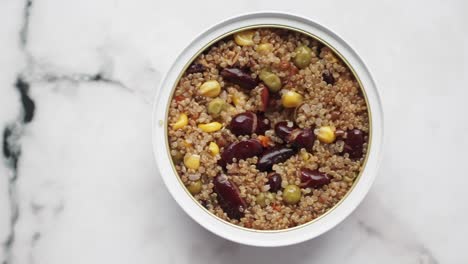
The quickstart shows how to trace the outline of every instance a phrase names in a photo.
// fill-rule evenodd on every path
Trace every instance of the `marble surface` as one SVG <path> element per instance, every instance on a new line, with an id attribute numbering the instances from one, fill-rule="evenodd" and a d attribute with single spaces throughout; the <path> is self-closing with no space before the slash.
<path id="1" fill-rule="evenodd" d="M 239 0 L 228 5 L 220 1 L 163 2 L 151 0 L 1 0 L 0 5 L 0 124 L 3 153 L 0 165 L 0 261 L 5 264 L 150 263 L 468 263 L 466 248 L 468 209 L 466 194 L 468 174 L 464 165 L 467 161 L 468 93 L 468 1 L 305 1 Z M 150 126 L 153 96 L 164 73 L 184 46 L 205 28 L 220 20 L 240 13 L 267 9 L 289 11 L 307 16 L 333 29 L 351 44 L 367 63 L 379 85 L 386 116 L 386 143 L 380 172 L 370 193 L 354 213 L 333 230 L 312 241 L 277 249 L 254 248 L 229 242 L 210 233 L 188 218 L 167 192 L 156 170 L 152 155 Z"/>

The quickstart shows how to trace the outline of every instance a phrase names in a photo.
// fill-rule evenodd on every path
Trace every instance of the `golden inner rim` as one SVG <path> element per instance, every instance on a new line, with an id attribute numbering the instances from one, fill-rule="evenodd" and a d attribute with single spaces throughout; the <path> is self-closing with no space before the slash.
<path id="1" fill-rule="evenodd" d="M 351 71 L 354 77 L 356 78 L 365 100 L 367 108 L 369 121 L 369 133 L 366 154 L 361 170 L 355 179 L 351 187 L 342 199 L 324 213 L 316 218 L 308 222 L 291 228 L 275 230 L 260 230 L 243 227 L 229 222 L 216 216 L 200 204 L 189 192 L 183 183 L 177 171 L 171 158 L 170 159 L 171 166 L 179 182 L 188 196 L 203 210 L 219 221 L 230 226 L 240 229 L 244 231 L 262 233 L 272 233 L 287 232 L 302 228 L 312 224 L 318 221 L 327 215 L 339 206 L 349 195 L 353 190 L 360 179 L 367 164 L 371 146 L 373 129 L 372 124 L 372 117 L 366 92 L 359 77 L 353 68 L 341 53 L 324 40 L 313 34 L 297 28 L 289 26 L 273 24 L 259 24 L 244 27 L 232 30 L 219 36 L 205 45 L 195 54 L 191 58 L 184 66 L 171 89 L 169 101 L 172 100 L 175 90 L 182 76 L 193 61 L 203 52 L 217 42 L 226 37 L 233 34 L 244 30 L 262 28 L 274 28 L 285 29 L 298 32 L 316 40 L 332 50 L 345 64 Z M 167 131 L 168 131 L 168 124 L 167 120 L 169 112 L 170 103 L 167 103 L 165 115 L 166 121 L 164 125 L 166 151 L 168 156 L 171 157 Z"/>

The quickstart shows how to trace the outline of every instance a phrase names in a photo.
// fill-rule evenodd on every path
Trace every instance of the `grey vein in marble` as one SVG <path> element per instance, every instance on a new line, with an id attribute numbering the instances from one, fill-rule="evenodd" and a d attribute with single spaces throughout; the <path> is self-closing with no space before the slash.
<path id="1" fill-rule="evenodd" d="M 20 95 L 22 109 L 21 116 L 3 129 L 3 154 L 5 161 L 9 164 L 11 171 L 11 176 L 8 183 L 8 191 L 10 202 L 11 217 L 10 222 L 10 232 L 6 240 L 3 244 L 3 249 L 5 258 L 3 261 L 4 264 L 10 264 L 11 247 L 15 241 L 15 226 L 20 216 L 17 202 L 16 191 L 16 184 L 18 177 L 18 173 L 17 169 L 19 160 L 21 155 L 21 151 L 20 140 L 23 128 L 27 123 L 31 122 L 34 116 L 35 106 L 34 102 L 29 95 L 29 83 L 18 76 L 15 86 Z M 23 10 L 23 19 L 22 26 L 19 33 L 20 45 L 20 49 L 26 54 L 30 12 L 32 4 L 32 0 L 27 0 Z"/>
<path id="2" fill-rule="evenodd" d="M 15 240 L 15 226 L 18 219 L 20 217 L 17 203 L 17 199 L 15 190 L 18 177 L 18 173 L 17 168 L 20 161 L 21 153 L 21 149 L 20 142 L 24 127 L 27 123 L 31 122 L 34 116 L 35 104 L 33 100 L 29 96 L 29 84 L 19 77 L 15 86 L 20 94 L 22 105 L 22 115 L 15 121 L 5 127 L 3 131 L 3 155 L 5 160 L 11 169 L 11 176 L 9 180 L 9 193 L 11 213 L 11 217 L 10 224 L 11 224 L 10 233 L 7 240 L 4 244 L 5 255 L 7 258 L 4 263 L 9 264 L 8 260 L 9 252 Z"/>
<path id="3" fill-rule="evenodd" d="M 136 92 L 122 82 L 107 76 L 107 73 L 111 72 L 112 64 L 102 66 L 104 71 L 95 74 L 81 73 L 70 73 L 51 69 L 46 65 L 40 65 L 28 49 L 28 40 L 30 24 L 30 17 L 34 5 L 32 0 L 27 0 L 24 5 L 23 14 L 22 25 L 19 32 L 19 47 L 23 54 L 26 62 L 25 68 L 18 76 L 15 87 L 20 96 L 21 104 L 22 108 L 20 117 L 8 124 L 3 130 L 3 156 L 5 160 L 9 165 L 11 172 L 8 189 L 9 193 L 11 215 L 10 224 L 10 232 L 6 240 L 3 244 L 3 249 L 5 258 L 2 263 L 7 264 L 12 263 L 11 256 L 11 249 L 15 242 L 15 230 L 16 224 L 20 216 L 17 202 L 16 185 L 19 175 L 17 168 L 21 158 L 21 138 L 26 125 L 33 120 L 36 106 L 34 100 L 29 96 L 30 83 L 56 83 L 60 82 L 83 83 L 89 82 L 104 83 L 125 89 L 132 92 Z M 35 232 L 30 239 L 31 241 L 31 250 L 35 246 L 41 237 L 40 232 Z M 37 214 L 42 210 L 41 205 L 35 205 L 33 204 L 31 208 L 33 214 Z M 63 203 L 54 211 L 57 215 L 63 210 Z M 141 98 L 148 103 L 152 101 L 152 95 Z M 31 264 L 34 259 L 32 255 L 28 258 Z M 158 75 L 152 68 L 148 70 Z"/>
<path id="4" fill-rule="evenodd" d="M 20 216 L 17 202 L 16 191 L 16 183 L 18 179 L 18 166 L 21 156 L 21 137 L 25 126 L 33 120 L 35 109 L 35 101 L 29 96 L 30 82 L 102 82 L 132 91 L 119 81 L 113 80 L 106 77 L 99 73 L 93 75 L 85 74 L 59 74 L 52 72 L 41 72 L 41 74 L 35 74 L 34 71 L 38 66 L 28 49 L 29 20 L 33 4 L 33 0 L 27 0 L 24 7 L 23 14 L 23 22 L 19 33 L 20 45 L 20 49 L 23 53 L 26 60 L 26 69 L 20 73 L 14 86 L 20 95 L 21 105 L 21 116 L 6 126 L 3 130 L 2 144 L 3 146 L 3 157 L 5 161 L 11 169 L 11 175 L 8 188 L 11 212 L 10 227 L 10 232 L 6 240 L 2 244 L 5 258 L 3 264 L 11 264 L 11 249 L 15 241 L 15 226 Z M 31 239 L 31 249 L 41 237 L 40 233 L 35 232 Z M 41 207 L 32 205 L 33 214 L 37 214 L 41 209 Z M 55 212 L 59 213 L 62 209 L 58 208 Z M 30 259 L 32 264 L 32 256 Z"/>

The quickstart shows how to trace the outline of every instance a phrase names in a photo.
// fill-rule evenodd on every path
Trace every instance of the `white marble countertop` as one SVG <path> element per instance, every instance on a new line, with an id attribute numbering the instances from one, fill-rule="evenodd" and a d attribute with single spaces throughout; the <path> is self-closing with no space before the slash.
<path id="1" fill-rule="evenodd" d="M 210 1 L 168 1 L 162 4 L 154 0 L 67 0 L 2 0 L 0 4 L 0 125 L 3 135 L 3 154 L 0 166 L 0 261 L 6 264 L 143 263 L 426 263 L 468 263 L 465 240 L 468 235 L 467 174 L 468 122 L 468 1 L 307 1 L 238 0 L 234 2 Z M 167 192 L 156 170 L 152 154 L 150 124 L 153 96 L 164 73 L 184 46 L 205 28 L 222 19 L 244 12 L 266 9 L 288 11 L 307 16 L 333 29 L 351 44 L 367 63 L 379 85 L 386 116 L 386 142 L 382 167 L 372 190 L 357 210 L 335 229 L 312 241 L 277 249 L 254 248 L 229 242 L 210 233 L 188 218 Z"/>

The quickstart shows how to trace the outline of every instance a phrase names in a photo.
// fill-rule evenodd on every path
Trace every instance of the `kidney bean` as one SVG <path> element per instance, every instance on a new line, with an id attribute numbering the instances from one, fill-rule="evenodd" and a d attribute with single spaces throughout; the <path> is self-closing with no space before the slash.
<path id="1" fill-rule="evenodd" d="M 280 190 L 281 188 L 282 179 L 280 175 L 281 174 L 275 173 L 270 173 L 268 176 L 268 184 L 270 187 L 269 191 L 272 192 L 276 192 Z"/>
<path id="2" fill-rule="evenodd" d="M 283 146 L 279 146 L 266 150 L 259 159 L 258 163 L 257 164 L 257 169 L 261 171 L 266 171 L 271 170 L 272 166 L 275 164 L 284 162 L 296 153 L 296 151 L 290 148 L 288 148 Z"/>
<path id="3" fill-rule="evenodd" d="M 260 110 L 264 112 L 267 110 L 269 103 L 269 101 L 270 93 L 268 88 L 264 86 L 262 86 L 260 92 L 261 104 L 261 108 Z"/>
<path id="4" fill-rule="evenodd" d="M 258 114 L 252 113 L 254 112 L 247 112 L 241 113 L 233 117 L 229 126 L 230 131 L 237 136 L 242 135 L 249 135 L 255 133 L 259 135 L 264 134 L 266 130 L 270 130 L 270 122 L 268 118 L 262 113 Z"/>
<path id="5" fill-rule="evenodd" d="M 278 122 L 275 126 L 275 134 L 283 140 L 286 141 L 293 130 L 297 128 L 297 126 L 291 121 L 280 121 L 282 122 Z"/>
<path id="6" fill-rule="evenodd" d="M 255 132 L 257 135 L 261 135 L 265 134 L 265 132 L 271 128 L 271 123 L 269 119 L 262 113 L 258 113 L 260 114 L 257 114 L 257 126 Z"/>
<path id="7" fill-rule="evenodd" d="M 317 170 L 313 170 L 306 168 L 302 168 L 300 172 L 301 176 L 300 178 L 301 180 L 301 187 L 304 187 L 319 188 L 326 184 L 330 183 L 330 178 L 328 175 Z"/>
<path id="8" fill-rule="evenodd" d="M 327 71 L 326 71 L 322 73 L 322 77 L 324 81 L 328 84 L 329 84 L 333 85 L 335 82 L 335 80 L 331 72 Z"/>
<path id="9" fill-rule="evenodd" d="M 232 163 L 232 161 L 235 157 L 238 160 L 244 159 L 260 155 L 263 151 L 263 147 L 259 141 L 255 139 L 251 139 L 232 143 L 225 148 L 221 155 L 221 159 L 218 162 L 219 165 L 224 167 L 227 164 Z"/>
<path id="10" fill-rule="evenodd" d="M 363 145 L 365 142 L 365 136 L 364 132 L 358 129 L 347 130 L 346 136 L 345 143 L 343 151 L 344 153 L 348 153 L 350 158 L 353 159 L 358 159 L 362 157 L 363 153 Z"/>
<path id="11" fill-rule="evenodd" d="M 227 176 L 223 174 L 220 174 L 215 177 L 213 181 L 214 185 L 214 190 L 217 195 L 217 199 L 219 204 L 225 213 L 231 218 L 235 219 L 239 219 L 244 216 L 244 212 L 247 207 L 246 202 L 242 198 L 236 185 L 228 180 Z"/>
<path id="12" fill-rule="evenodd" d="M 252 89 L 256 87 L 258 83 L 258 81 L 251 77 L 250 74 L 245 72 L 238 68 L 224 68 L 221 72 L 221 76 L 227 81 L 238 85 L 244 88 L 248 89 Z"/>
<path id="13" fill-rule="evenodd" d="M 197 63 L 192 64 L 189 68 L 188 68 L 186 72 L 190 74 L 190 73 L 194 73 L 203 72 L 205 70 L 205 66 L 201 64 Z"/>
<path id="14" fill-rule="evenodd" d="M 239 136 L 240 135 L 246 135 L 251 134 L 256 130 L 257 124 L 258 123 L 257 116 L 255 113 L 251 112 L 248 112 L 250 111 L 238 114 L 232 118 L 229 128 L 232 133 Z"/>
<path id="15" fill-rule="evenodd" d="M 295 148 L 304 148 L 309 150 L 313 147 L 315 139 L 315 135 L 311 129 L 307 128 L 305 129 L 296 129 L 291 132 L 288 138 L 288 142 L 292 144 Z"/>

